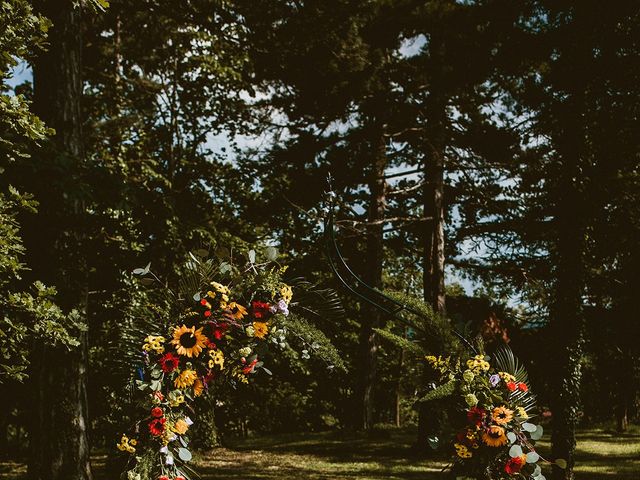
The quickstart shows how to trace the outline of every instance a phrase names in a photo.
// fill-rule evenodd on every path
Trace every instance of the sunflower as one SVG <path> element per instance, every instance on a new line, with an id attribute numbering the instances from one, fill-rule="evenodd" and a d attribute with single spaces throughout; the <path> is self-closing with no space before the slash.
<path id="1" fill-rule="evenodd" d="M 482 435 L 482 439 L 487 446 L 498 447 L 502 446 L 507 443 L 507 439 L 504 428 L 497 426 L 490 426 Z"/>
<path id="2" fill-rule="evenodd" d="M 256 321 L 257 322 L 253 322 L 254 332 L 254 336 L 258 338 L 262 339 L 267 335 L 268 331 L 268 324 L 264 322 L 260 322 Z"/>
<path id="3" fill-rule="evenodd" d="M 181 389 L 193 385 L 197 379 L 197 375 L 195 370 L 188 369 L 183 371 L 175 378 L 174 383 L 175 387 Z"/>
<path id="4" fill-rule="evenodd" d="M 238 320 L 242 319 L 248 313 L 245 307 L 235 302 L 230 302 L 227 307 L 227 310 L 231 311 L 230 312 L 230 316 L 235 319 Z"/>
<path id="5" fill-rule="evenodd" d="M 204 389 L 204 385 L 201 379 L 197 378 L 193 384 L 193 388 L 194 396 L 197 397 L 201 395 L 202 395 Z"/>
<path id="6" fill-rule="evenodd" d="M 493 408 L 492 416 L 492 420 L 496 423 L 500 425 L 505 425 L 510 422 L 513 418 L 513 411 L 503 406 Z"/>
<path id="7" fill-rule="evenodd" d="M 184 324 L 180 327 L 176 327 L 174 330 L 173 339 L 170 343 L 174 344 L 179 355 L 184 355 L 190 358 L 199 356 L 199 355 L 207 343 L 207 339 L 205 335 L 202 334 L 202 328 L 196 330 L 195 327 L 188 328 Z"/>

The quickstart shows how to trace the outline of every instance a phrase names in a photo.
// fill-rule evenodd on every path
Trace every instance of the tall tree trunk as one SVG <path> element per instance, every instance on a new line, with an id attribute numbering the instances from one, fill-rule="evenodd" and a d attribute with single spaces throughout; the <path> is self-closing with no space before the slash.
<path id="1" fill-rule="evenodd" d="M 365 280 L 371 287 L 382 288 L 382 276 L 384 255 L 383 246 L 383 223 L 373 224 L 384 218 L 386 201 L 386 184 L 384 176 L 387 163 L 383 128 L 377 127 L 371 143 L 372 159 L 369 182 L 368 183 L 370 195 L 369 204 L 366 249 L 366 263 Z M 381 326 L 382 320 L 381 312 L 374 307 L 364 304 L 362 310 L 362 317 L 360 339 L 362 375 L 359 396 L 359 401 L 361 405 L 361 424 L 363 429 L 368 430 L 372 428 L 374 423 L 374 409 L 375 403 L 374 392 L 377 376 L 377 340 L 374 328 Z"/>
<path id="2" fill-rule="evenodd" d="M 446 131 L 447 114 L 446 107 L 447 100 L 444 90 L 444 81 L 435 70 L 427 103 L 427 135 L 423 174 L 425 183 L 423 190 L 423 211 L 426 218 L 425 225 L 422 262 L 423 272 L 423 300 L 432 307 L 434 313 L 442 315 L 446 314 L 445 293 L 445 231 L 444 186 Z M 432 414 L 429 403 L 422 403 L 419 410 L 417 447 L 428 451 L 427 437 L 438 429 L 437 416 Z M 432 58 L 437 62 L 444 56 L 443 46 L 434 34 L 431 39 Z"/>
<path id="3" fill-rule="evenodd" d="M 37 154 L 48 177 L 35 183 L 34 194 L 40 205 L 36 218 L 25 231 L 25 241 L 34 273 L 46 283 L 57 286 L 56 302 L 66 313 L 75 310 L 78 322 L 86 324 L 88 286 L 86 262 L 80 250 L 83 240 L 83 187 L 79 176 L 84 160 L 81 127 L 80 103 L 82 92 L 81 69 L 81 38 L 80 9 L 73 6 L 73 2 L 59 2 L 49 0 L 36 3 L 38 11 L 53 21 L 54 26 L 49 30 L 49 49 L 38 57 L 34 65 L 34 110 L 47 125 L 57 131 L 48 146 Z M 42 344 L 36 346 L 32 365 L 33 415 L 30 437 L 29 477 L 35 480 L 88 480 L 92 478 L 87 435 L 87 339 L 86 328 L 79 333 L 80 347 L 70 350 Z M 61 222 L 61 214 L 71 217 L 70 223 Z"/>
<path id="4" fill-rule="evenodd" d="M 583 349 L 583 297 L 585 286 L 586 214 L 589 209 L 586 203 L 585 189 L 587 185 L 585 178 L 588 174 L 585 165 L 585 143 L 583 115 L 585 100 L 583 88 L 577 87 L 560 111 L 561 125 L 571 126 L 564 131 L 559 133 L 556 144 L 558 155 L 558 169 L 550 174 L 556 177 L 555 208 L 555 243 L 552 247 L 552 255 L 555 265 L 555 288 L 550 310 L 550 325 L 553 335 L 554 377 L 551 404 L 553 417 L 552 446 L 552 457 L 565 459 L 569 466 L 565 469 L 553 468 L 553 480 L 572 480 L 576 439 L 575 434 L 580 406 L 581 364 Z"/>

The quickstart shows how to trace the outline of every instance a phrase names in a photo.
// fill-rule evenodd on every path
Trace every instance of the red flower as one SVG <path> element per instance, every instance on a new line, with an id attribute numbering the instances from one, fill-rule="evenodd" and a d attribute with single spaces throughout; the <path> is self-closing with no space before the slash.
<path id="1" fill-rule="evenodd" d="M 163 410 L 159 407 L 154 407 L 151 411 L 151 416 L 155 418 L 159 418 L 163 416 Z"/>
<path id="2" fill-rule="evenodd" d="M 516 390 L 517 386 L 515 382 L 507 382 L 506 385 L 507 389 L 511 392 L 513 392 Z"/>
<path id="3" fill-rule="evenodd" d="M 210 310 L 206 310 L 204 313 L 205 318 L 206 317 L 210 317 L 212 313 L 211 312 Z"/>
<path id="4" fill-rule="evenodd" d="M 159 362 L 163 371 L 163 372 L 167 373 L 171 372 L 177 368 L 179 364 L 179 357 L 172 353 L 167 353 L 160 358 Z"/>
<path id="5" fill-rule="evenodd" d="M 173 479 L 175 480 L 184 480 L 186 479 L 182 476 L 178 476 Z"/>
<path id="6" fill-rule="evenodd" d="M 522 392 L 528 392 L 528 386 L 524 383 L 520 382 L 522 383 L 518 383 L 518 389 Z"/>
<path id="7" fill-rule="evenodd" d="M 253 372 L 254 368 L 258 361 L 257 358 L 255 359 L 247 365 L 243 367 L 243 373 L 246 375 Z M 246 361 L 242 363 L 244 363 L 247 361 L 245 360 Z"/>
<path id="8" fill-rule="evenodd" d="M 262 319 L 270 314 L 270 304 L 258 301 L 252 301 L 252 309 L 253 315 L 255 319 Z"/>
<path id="9" fill-rule="evenodd" d="M 170 478 L 169 477 L 165 475 L 162 475 L 158 477 L 158 480 L 170 480 Z"/>
<path id="10" fill-rule="evenodd" d="M 163 434 L 164 432 L 165 427 L 164 427 L 166 420 L 163 416 L 162 418 L 157 418 L 152 420 L 149 424 L 149 430 L 151 434 L 155 436 L 159 436 Z"/>
<path id="11" fill-rule="evenodd" d="M 159 401 L 163 401 L 164 399 L 164 395 L 159 391 L 155 391 L 154 393 L 153 391 L 152 397 L 158 399 Z"/>
<path id="12" fill-rule="evenodd" d="M 483 408 L 477 407 L 472 407 L 467 413 L 467 418 L 470 423 L 479 426 L 485 418 L 486 412 Z"/>
<path id="13" fill-rule="evenodd" d="M 514 457 L 509 459 L 506 464 L 504 469 L 507 474 L 514 474 L 519 472 L 522 468 L 525 463 L 525 459 L 524 456 Z"/>
<path id="14" fill-rule="evenodd" d="M 207 300 L 203 298 L 203 299 L 200 300 L 200 304 L 203 306 L 206 306 L 208 302 L 207 301 Z"/>
<path id="15" fill-rule="evenodd" d="M 216 340 L 219 340 L 226 335 L 226 332 L 229 327 L 229 323 L 221 323 L 215 327 L 214 332 L 213 330 L 213 335 Z"/>

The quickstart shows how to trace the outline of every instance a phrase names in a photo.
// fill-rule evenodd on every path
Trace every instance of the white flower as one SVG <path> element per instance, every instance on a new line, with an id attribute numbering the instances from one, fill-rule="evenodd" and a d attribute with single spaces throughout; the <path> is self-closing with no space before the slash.
<path id="1" fill-rule="evenodd" d="M 165 461 L 166 465 L 173 465 L 174 461 L 174 459 L 172 455 L 170 454 L 168 454 Z"/>
<path id="2" fill-rule="evenodd" d="M 166 445 L 159 449 L 160 453 L 166 454 L 164 455 L 168 454 L 168 448 Z"/>
<path id="3" fill-rule="evenodd" d="M 192 426 L 194 422 L 189 418 L 191 417 L 185 417 L 185 422 L 188 426 Z"/>
<path id="4" fill-rule="evenodd" d="M 250 346 L 249 348 L 248 346 L 240 349 L 239 352 L 242 357 L 246 357 L 250 355 L 252 350 Z"/>
<path id="5" fill-rule="evenodd" d="M 246 332 L 247 336 L 252 337 L 254 336 L 255 332 L 255 330 L 253 326 L 249 326 L 246 328 Z"/>

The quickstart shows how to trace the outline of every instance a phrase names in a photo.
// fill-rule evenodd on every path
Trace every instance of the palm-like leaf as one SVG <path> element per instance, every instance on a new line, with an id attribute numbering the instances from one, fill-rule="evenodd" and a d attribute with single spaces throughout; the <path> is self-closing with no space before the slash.
<path id="1" fill-rule="evenodd" d="M 493 362 L 495 367 L 499 370 L 510 374 L 514 376 L 517 382 L 526 384 L 529 389 L 525 392 L 518 390 L 511 394 L 511 398 L 523 407 L 527 413 L 531 412 L 536 406 L 536 397 L 531 391 L 527 371 L 514 354 L 510 347 L 506 345 L 503 345 L 497 349 L 493 355 Z"/>

